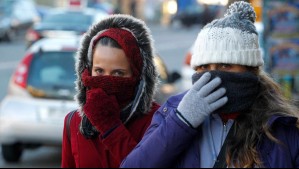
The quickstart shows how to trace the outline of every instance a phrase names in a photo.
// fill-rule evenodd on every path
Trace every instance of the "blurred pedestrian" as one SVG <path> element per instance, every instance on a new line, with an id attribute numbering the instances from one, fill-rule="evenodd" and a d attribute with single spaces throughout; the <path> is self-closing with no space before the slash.
<path id="1" fill-rule="evenodd" d="M 131 11 L 131 15 L 135 17 L 137 17 L 137 0 L 131 0 L 130 7 Z"/>
<path id="2" fill-rule="evenodd" d="M 202 25 L 206 25 L 207 24 L 213 20 L 212 13 L 211 11 L 210 13 L 210 10 L 209 5 L 205 4 L 203 4 L 203 8 L 202 19 Z"/>
<path id="3" fill-rule="evenodd" d="M 252 7 L 248 2 L 238 1 L 231 5 L 223 18 L 212 21 L 201 30 L 195 43 L 195 52 L 192 57 L 191 65 L 197 71 L 192 77 L 193 85 L 189 91 L 170 98 L 155 114 L 149 128 L 141 141 L 122 163 L 121 167 L 137 168 L 173 167 L 186 168 L 197 167 L 210 168 L 235 167 L 258 167 L 293 168 L 299 167 L 299 132 L 298 109 L 283 96 L 277 83 L 262 70 L 264 62 L 258 42 L 258 35 L 254 24 L 256 16 Z"/>
<path id="4" fill-rule="evenodd" d="M 80 167 L 89 168 L 93 167 L 114 168 L 119 167 L 120 163 L 123 159 L 137 144 L 141 139 L 145 131 L 149 125 L 153 114 L 159 107 L 158 103 L 153 102 L 153 96 L 155 91 L 157 79 L 157 73 L 153 59 L 153 54 L 152 37 L 148 28 L 143 21 L 128 15 L 115 14 L 92 26 L 88 32 L 83 37 L 81 46 L 78 52 L 76 67 L 77 75 L 77 93 L 76 98 L 80 108 L 72 115 L 70 112 L 65 118 L 63 135 L 62 154 L 62 162 L 61 167 Z M 68 124 L 68 119 L 71 119 L 69 125 Z"/>

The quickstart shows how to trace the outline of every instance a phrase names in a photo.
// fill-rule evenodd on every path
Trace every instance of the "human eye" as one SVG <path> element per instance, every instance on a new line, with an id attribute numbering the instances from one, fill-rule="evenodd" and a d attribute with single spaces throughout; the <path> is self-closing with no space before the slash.
<path id="1" fill-rule="evenodd" d="M 121 70 L 115 70 L 112 74 L 112 76 L 121 77 L 123 77 L 125 74 L 125 72 Z"/>
<path id="2" fill-rule="evenodd" d="M 101 76 L 104 75 L 104 70 L 99 68 L 95 69 L 95 71 L 97 76 Z"/>
<path id="3" fill-rule="evenodd" d="M 198 72 L 200 72 L 208 70 L 209 66 L 208 68 L 208 65 L 201 65 L 195 68 L 197 69 L 194 69 Z"/>
<path id="4" fill-rule="evenodd" d="M 230 64 L 220 64 L 220 69 L 225 70 L 229 69 L 233 66 Z"/>

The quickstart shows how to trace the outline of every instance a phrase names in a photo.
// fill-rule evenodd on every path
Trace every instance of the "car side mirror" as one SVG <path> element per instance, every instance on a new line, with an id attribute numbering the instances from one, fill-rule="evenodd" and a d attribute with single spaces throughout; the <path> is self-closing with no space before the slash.
<path id="1" fill-rule="evenodd" d="M 171 72 L 173 73 L 169 74 L 168 79 L 168 83 L 173 83 L 177 81 L 177 80 L 181 78 L 181 74 L 179 74 L 179 73 L 175 71 L 176 72 Z"/>

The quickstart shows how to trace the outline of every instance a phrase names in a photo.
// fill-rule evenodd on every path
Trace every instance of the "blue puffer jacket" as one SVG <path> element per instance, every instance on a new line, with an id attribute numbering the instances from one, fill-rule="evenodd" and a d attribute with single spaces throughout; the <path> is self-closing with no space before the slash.
<path id="1" fill-rule="evenodd" d="M 178 105 L 185 93 L 183 93 L 172 97 L 163 105 L 160 108 L 153 117 L 151 124 L 140 143 L 135 148 L 124 160 L 120 166 L 124 168 L 148 168 L 164 168 L 168 167 L 187 168 L 195 168 L 202 167 L 200 160 L 200 152 L 198 144 L 202 135 L 202 130 L 195 130 L 189 127 L 176 116 L 175 112 Z M 274 143 L 265 136 L 262 137 L 262 141 L 258 145 L 258 149 L 262 161 L 265 167 L 270 168 L 299 168 L 299 131 L 295 124 L 297 119 L 289 117 L 273 117 L 269 120 L 274 136 L 284 144 L 280 144 Z"/>

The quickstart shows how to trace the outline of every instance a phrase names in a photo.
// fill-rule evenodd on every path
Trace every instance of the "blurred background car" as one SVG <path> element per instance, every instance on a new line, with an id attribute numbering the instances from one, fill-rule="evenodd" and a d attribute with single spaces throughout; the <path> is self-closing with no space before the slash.
<path id="1" fill-rule="evenodd" d="M 35 1 L 31 0 L 1 0 L 0 3 L 0 39 L 7 41 L 13 41 L 15 37 L 18 32 L 28 28 L 34 23 L 39 21 L 41 19 L 40 18 Z"/>
<path id="2" fill-rule="evenodd" d="M 94 0 L 91 0 L 87 1 L 87 7 L 92 8 L 99 10 L 101 10 L 109 14 L 111 14 L 115 13 L 116 9 L 115 8 L 111 3 L 103 1 Z"/>
<path id="3" fill-rule="evenodd" d="M 5 6 L 0 6 L 0 39 L 4 41 L 10 42 L 11 41 L 15 38 L 16 31 L 12 28 L 9 18 L 10 17 L 7 17 L 4 11 Z"/>
<path id="4" fill-rule="evenodd" d="M 38 147 L 44 145 L 61 145 L 62 141 L 63 123 L 65 115 L 71 111 L 77 109 L 77 104 L 74 99 L 75 91 L 75 83 L 76 78 L 75 71 L 75 55 L 79 45 L 80 37 L 76 38 L 45 38 L 38 41 L 29 48 L 10 80 L 7 94 L 2 101 L 0 107 L 0 142 L 2 149 L 2 155 L 4 160 L 10 162 L 15 162 L 19 161 L 25 148 Z M 159 91 L 155 94 L 155 100 L 162 104 L 171 94 L 175 93 L 177 88 L 171 85 L 181 77 L 177 72 L 169 73 L 162 59 L 157 55 L 154 60 L 160 75 Z"/>
<path id="5" fill-rule="evenodd" d="M 76 79 L 74 67 L 75 61 L 75 54 L 79 41 L 74 39 L 45 39 L 38 42 L 29 48 L 16 70 L 12 76 L 9 85 L 7 94 L 1 103 L 0 112 L 0 142 L 2 149 L 2 155 L 5 161 L 11 162 L 15 162 L 19 161 L 23 152 L 24 148 L 37 147 L 46 144 L 50 145 L 61 144 L 62 138 L 63 119 L 66 114 L 72 110 L 76 109 L 77 105 L 74 100 L 75 88 L 74 80 Z"/>
<path id="6" fill-rule="evenodd" d="M 224 6 L 222 5 L 209 5 L 201 3 L 196 0 L 188 0 L 183 2 L 186 4 L 183 7 L 179 8 L 175 14 L 171 16 L 170 23 L 172 25 L 180 25 L 184 27 L 189 27 L 195 25 L 199 25 L 203 26 L 210 22 L 214 19 L 218 17 L 219 13 L 223 10 Z"/>
<path id="7" fill-rule="evenodd" d="M 40 39 L 45 38 L 50 38 L 54 37 L 63 38 L 61 37 L 67 38 L 75 36 L 79 36 L 85 33 L 92 24 L 101 20 L 109 14 L 100 10 L 87 8 L 83 9 L 78 9 L 64 8 L 62 9 L 56 9 L 46 15 L 40 22 L 35 24 L 27 31 L 25 39 L 28 47 Z"/>

